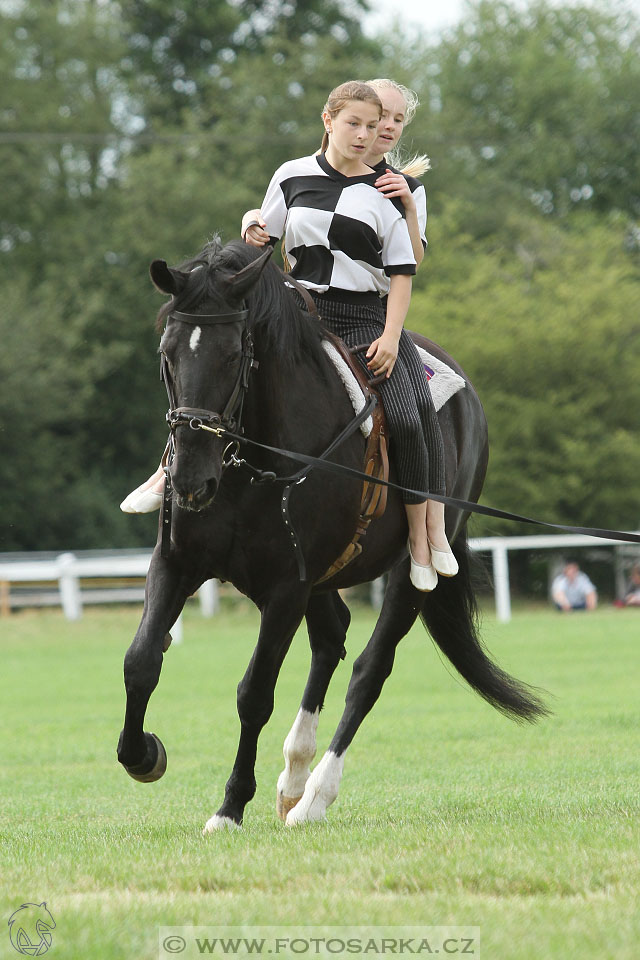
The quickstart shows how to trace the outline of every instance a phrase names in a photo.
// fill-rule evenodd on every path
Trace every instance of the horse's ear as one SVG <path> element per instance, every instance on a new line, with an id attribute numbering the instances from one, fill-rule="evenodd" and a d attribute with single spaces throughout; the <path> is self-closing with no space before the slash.
<path id="1" fill-rule="evenodd" d="M 175 296 L 182 290 L 188 278 L 188 274 L 182 272 L 168 267 L 166 261 L 159 259 L 155 259 L 150 266 L 150 276 L 153 283 L 160 292 Z"/>
<path id="2" fill-rule="evenodd" d="M 229 285 L 234 296 L 239 299 L 243 298 L 245 295 L 258 280 L 261 274 L 273 253 L 273 246 L 269 243 L 265 252 L 237 273 L 227 278 L 226 281 Z"/>

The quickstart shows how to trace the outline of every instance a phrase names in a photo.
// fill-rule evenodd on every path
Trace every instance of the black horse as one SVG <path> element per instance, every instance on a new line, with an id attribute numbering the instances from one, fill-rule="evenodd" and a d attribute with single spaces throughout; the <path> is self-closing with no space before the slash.
<path id="1" fill-rule="evenodd" d="M 385 514 L 369 526 L 362 554 L 330 581 L 316 583 L 351 540 L 357 522 L 362 489 L 359 481 L 313 468 L 293 490 L 289 504 L 291 528 L 282 521 L 283 482 L 252 483 L 263 470 L 286 478 L 300 468 L 289 459 L 256 446 L 231 446 L 225 430 L 243 430 L 245 437 L 265 445 L 318 456 L 354 417 L 352 406 L 322 344 L 323 331 L 318 321 L 302 310 L 268 255 L 236 240 L 224 247 L 213 241 L 196 257 L 174 270 L 158 259 L 150 267 L 155 287 L 171 297 L 158 314 L 158 330 L 164 329 L 160 347 L 171 389 L 175 455 L 170 470 L 174 506 L 169 549 L 160 547 L 164 517 L 149 571 L 144 610 L 138 632 L 125 657 L 126 714 L 117 757 L 134 779 L 153 782 L 166 771 L 166 754 L 158 737 L 142 730 L 147 703 L 159 679 L 168 633 L 188 598 L 209 577 L 230 581 L 261 609 L 258 643 L 238 689 L 237 704 L 241 727 L 238 751 L 221 806 L 204 830 L 238 826 L 255 791 L 254 768 L 259 734 L 271 715 L 278 672 L 301 620 L 306 617 L 312 654 L 310 672 L 297 718 L 285 742 L 285 767 L 278 781 L 278 812 L 289 824 L 321 818 L 337 794 L 346 750 L 392 669 L 396 647 L 419 615 L 436 643 L 473 689 L 495 707 L 513 718 L 533 721 L 546 710 L 532 689 L 508 676 L 488 658 L 478 638 L 464 513 L 447 508 L 447 531 L 461 570 L 455 578 L 441 579 L 433 593 L 420 593 L 410 584 L 405 514 L 399 494 L 391 489 Z M 350 614 L 337 589 L 369 581 L 387 572 L 388 580 L 383 606 L 372 637 L 354 664 L 343 716 L 327 752 L 310 775 L 309 764 L 315 754 L 317 718 L 333 673 L 342 656 Z M 478 500 L 489 454 L 484 412 L 470 381 L 444 405 L 439 414 L 446 452 L 447 493 L 457 499 Z M 365 443 L 359 431 L 351 433 L 330 456 L 331 461 L 361 470 Z M 301 580 L 291 533 L 292 527 L 306 562 L 307 579 Z M 416 338 L 463 376 L 454 361 L 435 344 Z"/>

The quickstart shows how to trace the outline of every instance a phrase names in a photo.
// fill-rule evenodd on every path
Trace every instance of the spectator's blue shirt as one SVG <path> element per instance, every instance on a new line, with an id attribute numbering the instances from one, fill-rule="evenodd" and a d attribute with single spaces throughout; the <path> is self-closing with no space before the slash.
<path id="1" fill-rule="evenodd" d="M 552 595 L 555 596 L 556 592 L 561 591 L 566 596 L 568 603 L 572 606 L 584 603 L 588 595 L 596 590 L 594 585 L 586 574 L 580 571 L 572 582 L 566 575 L 562 574 L 555 578 L 552 585 Z"/>

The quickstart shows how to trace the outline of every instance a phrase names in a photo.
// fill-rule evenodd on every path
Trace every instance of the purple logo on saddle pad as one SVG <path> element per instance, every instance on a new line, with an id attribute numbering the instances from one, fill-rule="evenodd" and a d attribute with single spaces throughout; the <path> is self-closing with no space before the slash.
<path id="1" fill-rule="evenodd" d="M 423 363 L 424 369 L 428 380 L 432 379 L 435 374 L 435 372 L 430 366 L 425 363 Z"/>

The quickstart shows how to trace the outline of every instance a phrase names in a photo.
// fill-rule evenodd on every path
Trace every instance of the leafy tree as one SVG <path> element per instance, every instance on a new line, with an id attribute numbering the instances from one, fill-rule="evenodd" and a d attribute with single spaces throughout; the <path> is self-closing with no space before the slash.
<path id="1" fill-rule="evenodd" d="M 423 104 L 410 131 L 415 143 L 432 154 L 434 170 L 432 177 L 435 197 L 454 192 L 471 202 L 479 233 L 496 225 L 502 208 L 521 196 L 542 214 L 562 215 L 585 208 L 605 211 L 617 208 L 637 217 L 640 213 L 640 164 L 637 148 L 640 131 L 640 91 L 639 22 L 632 12 L 609 5 L 559 6 L 538 0 L 524 7 L 499 0 L 484 0 L 468 4 L 459 24 L 436 45 L 425 48 L 424 38 L 387 40 L 385 50 L 397 74 L 422 93 Z M 486 203 L 477 185 L 486 185 Z"/>
<path id="2" fill-rule="evenodd" d="M 287 155 L 312 149 L 319 138 L 319 110 L 337 71 L 346 76 L 353 60 L 345 36 L 323 37 L 310 30 L 304 43 L 293 38 L 290 18 L 261 37 L 259 48 L 242 51 L 227 66 L 231 74 L 212 72 L 221 120 L 215 123 L 205 103 L 176 112 L 171 103 L 135 85 L 126 40 L 131 34 L 123 22 L 126 5 L 59 2 L 0 6 L 5 31 L 0 49 L 0 71 L 17 109 L 2 114 L 5 138 L 0 150 L 11 176 L 2 215 L 0 272 L 10 291 L 1 323 L 4 348 L 0 371 L 4 404 L 17 412 L 0 426 L 5 455 L 0 463 L 0 480 L 13 490 L 10 525 L 1 535 L 0 550 L 119 546 L 152 540 L 156 518 L 130 518 L 119 513 L 118 502 L 155 464 L 164 444 L 166 399 L 157 378 L 156 338 L 152 322 L 161 300 L 148 281 L 148 264 L 155 255 L 176 261 L 194 253 L 214 231 L 236 236 L 242 211 L 259 202 L 272 170 Z M 270 88 L 282 114 L 263 154 Z M 281 127 L 294 111 L 308 117 L 314 140 L 303 144 L 308 128 Z M 154 123 L 137 141 L 134 136 L 137 118 Z M 298 86 L 283 84 L 288 71 L 298 78 Z M 37 442 L 25 443 L 24 424 Z M 314 107 L 299 106 L 306 96 Z"/>
<path id="3" fill-rule="evenodd" d="M 122 0 L 123 15 L 129 26 L 129 61 L 132 76 L 139 77 L 149 118 L 165 124 L 170 114 L 175 122 L 181 122 L 184 111 L 199 109 L 208 114 L 210 125 L 225 117 L 218 91 L 233 82 L 234 67 L 238 57 L 243 51 L 255 57 L 254 64 L 265 65 L 260 55 L 269 48 L 271 39 L 278 34 L 285 43 L 307 46 L 324 37 L 341 46 L 354 57 L 371 46 L 361 32 L 359 16 L 368 6 L 366 0 L 250 0 L 190 0 L 177 6 L 169 0 Z M 255 86 L 255 74 L 249 89 Z"/>
<path id="4" fill-rule="evenodd" d="M 10 492 L 11 516 L 0 549 L 78 548 L 151 542 L 156 517 L 128 518 L 118 511 L 119 500 L 156 464 L 165 439 L 163 390 L 158 381 L 154 317 L 161 299 L 148 280 L 148 263 L 158 255 L 174 263 L 193 253 L 214 233 L 236 236 L 242 211 L 260 202 L 271 173 L 285 159 L 315 150 L 321 135 L 319 115 L 329 88 L 349 76 L 393 75 L 419 90 L 424 103 L 407 135 L 417 149 L 430 151 L 428 257 L 416 281 L 410 324 L 439 340 L 468 368 L 487 409 L 493 441 L 486 501 L 574 523 L 633 525 L 637 520 L 637 300 L 640 233 L 632 218 L 638 198 L 637 140 L 637 22 L 613 11 L 534 4 L 526 9 L 486 0 L 470 5 L 461 26 L 430 47 L 423 38 L 385 37 L 382 49 L 359 33 L 360 2 L 251 3 L 82 0 L 0 0 L 0 73 L 6 106 L 0 111 L 0 152 L 6 184 L 0 216 L 0 274 L 6 299 L 1 319 L 0 391 L 9 416 L 1 423 L 0 484 Z"/>
<path id="5" fill-rule="evenodd" d="M 5 185 L 0 222 L 0 247 L 3 254 L 0 275 L 5 268 L 10 276 L 31 268 L 39 278 L 47 265 L 71 260 L 69 245 L 78 211 L 95 209 L 115 174 L 119 153 L 118 140 L 108 136 L 117 134 L 116 103 L 122 92 L 117 75 L 117 64 L 123 52 L 115 6 L 109 11 L 96 0 L 41 2 L 0 5 L 0 74 L 6 107 L 0 112 L 0 153 Z"/>
<path id="6" fill-rule="evenodd" d="M 585 213 L 569 228 L 527 217 L 512 220 L 502 240 L 478 242 L 460 229 L 464 213 L 454 202 L 433 228 L 426 289 L 414 295 L 409 322 L 445 346 L 465 367 L 483 400 L 490 428 L 491 459 L 483 501 L 513 511 L 566 524 L 634 528 L 640 524 L 637 478 L 640 470 L 638 407 L 640 400 L 640 325 L 637 311 L 640 258 L 637 249 L 625 249 L 621 217 L 606 221 Z M 488 532 L 513 532 L 513 526 L 478 518 L 475 528 Z"/>

